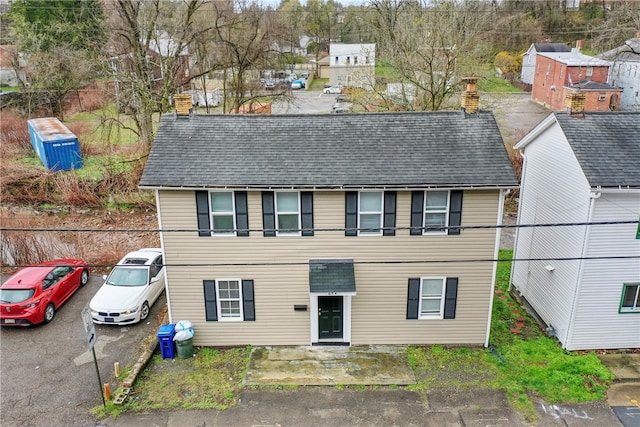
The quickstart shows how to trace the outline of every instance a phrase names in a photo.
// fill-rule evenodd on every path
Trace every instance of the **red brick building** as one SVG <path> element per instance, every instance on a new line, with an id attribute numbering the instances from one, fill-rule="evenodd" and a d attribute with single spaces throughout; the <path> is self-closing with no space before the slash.
<path id="1" fill-rule="evenodd" d="M 618 110 L 622 89 L 607 84 L 610 62 L 580 53 L 581 42 L 577 42 L 577 47 L 568 52 L 549 52 L 539 53 L 537 57 L 532 90 L 532 99 L 554 111 L 565 111 L 567 95 L 578 92 L 585 93 L 585 111 L 613 111 Z"/>

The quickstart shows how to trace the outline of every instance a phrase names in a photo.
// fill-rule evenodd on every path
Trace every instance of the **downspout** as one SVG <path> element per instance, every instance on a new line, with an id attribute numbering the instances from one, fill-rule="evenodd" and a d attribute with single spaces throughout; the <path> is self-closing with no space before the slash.
<path id="1" fill-rule="evenodd" d="M 500 243 L 501 227 L 497 227 L 494 254 L 494 262 L 493 262 L 491 287 L 489 304 L 486 334 L 484 346 L 485 348 L 489 347 L 490 332 L 492 315 L 492 311 L 494 299 L 496 280 L 496 276 Z M 502 225 L 502 219 L 504 207 L 504 202 L 506 194 L 504 189 L 500 189 L 499 202 L 497 218 L 496 222 L 498 226 Z"/>
<path id="2" fill-rule="evenodd" d="M 163 255 L 163 261 L 166 265 L 166 255 L 164 247 L 164 240 L 162 222 L 160 202 L 159 191 L 158 189 L 155 190 L 156 206 L 156 211 L 158 214 L 158 222 L 160 242 Z M 168 276 L 168 270 L 165 266 L 165 288 L 168 312 L 169 319 L 168 323 L 170 324 L 173 323 L 172 318 L 171 301 L 169 288 L 168 284 L 169 280 Z"/>
<path id="3" fill-rule="evenodd" d="M 580 294 L 582 284 L 582 280 L 584 276 L 585 259 L 591 232 L 591 226 L 587 225 L 583 238 L 583 242 L 580 257 L 579 269 L 577 276 L 577 281 L 575 285 L 575 289 L 572 301 L 572 306 L 570 312 L 569 326 L 567 330 L 567 334 L 562 341 L 564 350 L 566 349 L 570 337 L 572 337 L 577 307 L 577 299 Z M 592 223 L 595 207 L 595 200 L 601 197 L 601 191 L 599 187 L 596 191 L 592 190 L 589 195 L 589 211 L 586 223 Z"/>

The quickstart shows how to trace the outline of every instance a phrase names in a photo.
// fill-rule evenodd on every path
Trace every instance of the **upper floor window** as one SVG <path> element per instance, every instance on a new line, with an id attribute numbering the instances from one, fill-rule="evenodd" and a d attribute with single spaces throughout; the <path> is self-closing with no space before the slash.
<path id="1" fill-rule="evenodd" d="M 314 232 L 313 227 L 313 192 L 295 192 L 289 191 L 275 192 L 263 191 L 262 196 L 263 220 L 263 235 L 266 237 L 272 237 L 278 235 L 313 236 Z"/>
<path id="2" fill-rule="evenodd" d="M 354 65 L 357 65 L 358 63 L 358 58 L 356 55 L 354 58 Z"/>
<path id="3" fill-rule="evenodd" d="M 198 236 L 249 236 L 247 194 L 245 191 L 215 191 L 211 192 L 205 191 L 195 191 L 198 232 Z"/>
<path id="4" fill-rule="evenodd" d="M 394 191 L 364 191 L 360 192 L 352 191 L 345 192 L 345 236 L 374 235 L 394 236 L 396 223 L 396 205 L 397 193 Z"/>
<path id="5" fill-rule="evenodd" d="M 462 209 L 462 198 L 463 192 L 459 190 L 444 191 L 440 190 L 432 191 L 413 191 L 412 196 L 411 219 L 410 235 L 435 234 L 443 234 L 456 235 L 460 234 L 460 230 Z"/>
<path id="6" fill-rule="evenodd" d="M 594 70 L 592 66 L 588 66 L 586 69 L 586 75 L 587 77 L 591 77 L 593 76 L 593 72 Z"/>
<path id="7" fill-rule="evenodd" d="M 449 207 L 449 191 L 427 191 L 425 199 L 425 217 L 424 221 L 425 227 L 424 233 L 435 233 L 437 232 L 444 233 L 447 223 Z"/>
<path id="8" fill-rule="evenodd" d="M 383 201 L 382 192 L 360 192 L 359 194 L 358 235 L 382 235 L 382 227 Z"/>
<path id="9" fill-rule="evenodd" d="M 350 64 L 351 60 L 349 56 L 347 56 L 346 59 L 346 64 Z"/>
<path id="10" fill-rule="evenodd" d="M 339 63 L 339 58 L 337 55 L 335 58 L 335 64 L 338 65 Z"/>
<path id="11" fill-rule="evenodd" d="M 275 214 L 277 219 L 277 234 L 287 234 L 300 235 L 300 216 L 299 193 L 295 192 L 275 192 L 276 202 L 275 204 L 276 210 Z"/>
<path id="12" fill-rule="evenodd" d="M 211 192 L 210 197 L 212 233 L 213 235 L 220 234 L 235 235 L 235 212 L 232 192 Z"/>

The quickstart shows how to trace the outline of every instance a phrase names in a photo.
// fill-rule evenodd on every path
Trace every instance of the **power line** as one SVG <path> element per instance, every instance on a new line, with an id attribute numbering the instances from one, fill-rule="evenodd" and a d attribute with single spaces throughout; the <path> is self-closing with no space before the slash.
<path id="1" fill-rule="evenodd" d="M 640 255 L 627 255 L 623 256 L 602 256 L 580 257 L 559 257 L 517 258 L 499 259 L 491 258 L 452 259 L 394 260 L 366 261 L 353 261 L 353 265 L 395 265 L 418 264 L 437 264 L 503 262 L 530 262 L 569 261 L 598 260 L 629 260 L 640 259 Z M 300 261 L 293 262 L 285 261 L 271 261 L 269 262 L 248 262 L 194 263 L 166 263 L 161 265 L 165 267 L 275 267 L 298 266 L 308 266 L 310 262 Z M 12 268 L 35 267 L 50 268 L 50 266 L 45 266 L 29 264 L 17 264 L 15 265 L 4 265 L 5 268 Z M 114 264 L 85 264 L 89 268 L 109 268 L 114 266 Z M 135 268 L 138 266 L 131 265 L 119 267 L 126 267 Z"/>
<path id="2" fill-rule="evenodd" d="M 278 229 L 260 228 L 238 229 L 225 229 L 223 233 L 242 232 L 254 232 L 258 233 L 275 231 L 292 233 L 305 231 L 324 232 L 351 231 L 382 231 L 386 230 L 391 231 L 412 230 L 421 229 L 429 231 L 465 230 L 480 229 L 541 228 L 558 227 L 581 226 L 626 225 L 633 224 L 640 224 L 640 219 L 638 220 L 583 222 L 559 223 L 524 224 L 469 225 L 454 226 L 422 227 L 386 227 L 364 228 L 345 227 L 327 228 L 308 228 Z M 178 233 L 217 232 L 213 229 L 183 228 L 173 229 L 147 229 L 125 228 L 50 228 L 28 227 L 0 227 L 0 231 L 27 232 L 91 232 L 124 233 L 132 232 L 141 233 Z"/>

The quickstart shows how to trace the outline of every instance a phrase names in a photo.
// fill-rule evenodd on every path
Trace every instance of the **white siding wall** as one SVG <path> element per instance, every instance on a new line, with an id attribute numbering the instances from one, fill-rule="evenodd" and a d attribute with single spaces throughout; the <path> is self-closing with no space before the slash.
<path id="1" fill-rule="evenodd" d="M 640 111 L 640 62 L 636 61 L 615 61 L 611 69 L 609 77 L 609 84 L 623 88 L 623 90 L 620 101 L 620 110 L 627 111 Z"/>
<path id="2" fill-rule="evenodd" d="M 623 283 L 640 283 L 640 260 L 630 259 L 589 260 L 585 262 L 584 269 L 574 323 L 573 332 L 566 346 L 568 350 L 585 349 L 612 349 L 640 347 L 640 313 L 619 313 Z M 593 226 L 590 233 L 588 249 L 585 255 L 591 257 L 640 256 L 640 240 L 636 239 L 637 223 L 624 225 L 613 225 Z M 603 193 L 595 202 L 593 222 L 616 221 L 636 221 L 640 216 L 640 190 L 635 192 L 625 192 Z"/>
<path id="3" fill-rule="evenodd" d="M 263 237 L 261 232 L 253 231 L 250 237 L 198 237 L 196 232 L 167 232 L 163 234 L 169 286 L 172 321 L 189 320 L 195 324 L 195 345 L 290 345 L 309 344 L 311 339 L 310 320 L 315 313 L 293 310 L 294 304 L 310 304 L 308 276 L 309 259 L 326 259 L 347 258 L 354 259 L 357 294 L 352 300 L 351 344 L 407 344 L 411 343 L 484 344 L 489 310 L 493 272 L 493 262 L 397 263 L 402 261 L 493 259 L 496 241 L 494 229 L 463 230 L 461 236 L 409 236 L 408 230 L 401 230 L 393 237 L 371 236 L 345 237 L 343 231 L 317 231 L 313 237 Z M 221 278 L 254 279 L 256 322 L 205 322 L 203 280 Z M 459 277 L 457 312 L 455 320 L 406 320 L 408 277 L 432 276 Z M 160 211 L 163 229 L 197 229 L 194 191 L 159 191 Z M 491 191 L 464 191 L 462 224 L 495 224 L 498 217 L 499 190 Z M 344 192 L 335 191 L 314 193 L 314 228 L 344 228 Z M 398 227 L 409 227 L 411 192 L 398 192 L 396 221 Z M 250 229 L 262 228 L 260 192 L 250 192 L 248 199 Z M 247 263 L 242 266 L 229 266 L 224 263 Z"/>
<path id="4" fill-rule="evenodd" d="M 518 224 L 566 223 L 585 222 L 588 218 L 590 188 L 558 124 L 553 124 L 525 148 L 526 157 L 521 191 Z M 512 283 L 527 300 L 546 323 L 554 327 L 561 342 L 566 342 L 580 265 L 579 261 L 515 261 L 513 268 Z M 585 233 L 585 226 L 552 227 L 518 228 L 514 255 L 516 259 L 565 257 L 580 257 Z M 545 270 L 545 265 L 553 265 L 554 271 Z"/>

